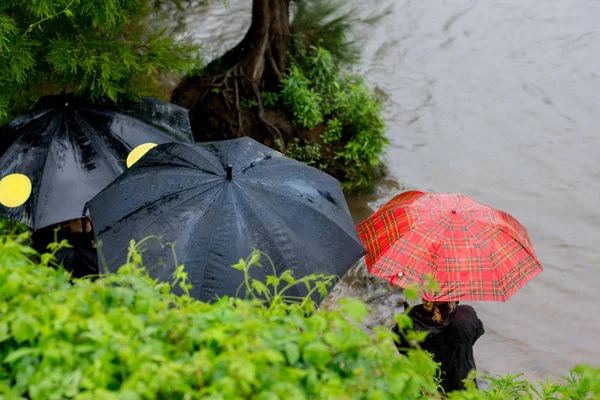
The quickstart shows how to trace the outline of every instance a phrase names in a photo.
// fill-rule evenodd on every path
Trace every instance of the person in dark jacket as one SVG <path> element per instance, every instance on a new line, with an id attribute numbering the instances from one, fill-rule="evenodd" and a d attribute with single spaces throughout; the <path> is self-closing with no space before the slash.
<path id="1" fill-rule="evenodd" d="M 441 385 L 446 393 L 456 390 L 464 389 L 463 380 L 467 378 L 470 371 L 476 368 L 473 353 L 473 346 L 479 337 L 485 333 L 484 328 L 474 309 L 467 305 L 458 305 L 458 302 L 430 302 L 423 300 L 423 304 L 418 305 L 411 309 L 408 315 L 412 318 L 415 331 L 425 331 L 429 332 L 424 342 L 419 346 L 432 354 L 434 360 L 440 364 L 441 380 Z M 400 340 L 396 345 L 401 353 L 405 352 L 410 346 L 396 325 L 392 330 L 399 336 Z M 407 309 L 408 304 L 404 303 Z"/>
<path id="2" fill-rule="evenodd" d="M 93 276 L 98 274 L 98 262 L 96 250 L 94 244 L 93 232 L 91 228 L 91 220 L 87 216 L 86 218 L 67 221 L 57 225 L 44 228 L 35 231 L 32 236 L 32 246 L 37 252 L 41 254 L 49 252 L 47 245 L 55 241 L 55 229 L 59 228 L 56 239 L 59 242 L 66 239 L 73 248 L 65 248 L 58 250 L 55 255 L 59 264 L 63 265 L 66 271 L 70 271 L 72 278 L 80 278 L 88 276 Z"/>

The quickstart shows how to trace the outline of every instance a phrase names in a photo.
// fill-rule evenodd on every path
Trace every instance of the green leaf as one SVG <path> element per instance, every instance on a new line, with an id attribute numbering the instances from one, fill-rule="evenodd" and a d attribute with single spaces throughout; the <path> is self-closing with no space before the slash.
<path id="1" fill-rule="evenodd" d="M 316 367 L 322 368 L 330 362 L 332 358 L 332 354 L 328 347 L 323 343 L 318 341 L 307 344 L 304 348 L 302 356 L 303 360 Z"/>
<path id="2" fill-rule="evenodd" d="M 337 350 L 341 349 L 343 345 L 343 341 L 341 335 L 335 332 L 329 332 L 324 335 L 324 341 L 329 345 L 335 350 Z"/>
<path id="3" fill-rule="evenodd" d="M 356 322 L 361 322 L 368 314 L 368 310 L 366 304 L 359 301 L 344 300 L 346 301 L 341 302 L 341 310 L 344 314 L 349 316 L 353 320 Z"/>
<path id="4" fill-rule="evenodd" d="M 297 344 L 293 343 L 286 343 L 284 347 L 284 352 L 287 360 L 290 365 L 295 365 L 298 361 L 300 357 L 300 351 Z"/>
<path id="5" fill-rule="evenodd" d="M 267 285 L 269 285 L 274 288 L 278 288 L 280 284 L 280 279 L 275 276 L 268 275 L 266 281 Z"/>
<path id="6" fill-rule="evenodd" d="M 397 324 L 400 329 L 401 330 L 408 329 L 412 329 L 413 327 L 413 322 L 411 318 L 406 313 L 396 314 L 395 319 Z"/>
<path id="7" fill-rule="evenodd" d="M 256 293 L 263 296 L 270 297 L 271 293 L 267 286 L 261 282 L 257 280 L 253 280 L 251 284 L 252 289 L 256 291 Z"/>
<path id="8" fill-rule="evenodd" d="M 23 347 L 25 348 L 20 348 L 14 351 L 7 356 L 4 360 L 5 363 L 11 363 L 18 360 L 23 357 L 27 355 L 36 355 L 40 354 L 40 350 L 41 349 L 37 348 Z"/>
<path id="9" fill-rule="evenodd" d="M 414 301 L 418 299 L 418 291 L 416 287 L 410 286 L 406 288 L 405 288 L 403 292 L 404 295 L 407 300 L 409 300 Z"/>
<path id="10" fill-rule="evenodd" d="M 232 264 L 232 268 L 236 269 L 240 271 L 244 271 L 246 268 L 246 263 L 244 259 L 240 259 L 238 263 L 233 265 Z"/>
<path id="11" fill-rule="evenodd" d="M 39 324 L 37 320 L 32 316 L 27 314 L 22 314 L 17 316 L 16 320 L 12 322 L 11 327 L 11 331 L 12 335 L 16 342 L 20 344 L 27 341 L 32 341 L 38 334 L 38 330 Z"/>
<path id="12" fill-rule="evenodd" d="M 293 276 L 293 271 L 291 270 L 286 270 L 281 274 L 280 279 L 290 284 L 296 282 L 295 278 Z"/>

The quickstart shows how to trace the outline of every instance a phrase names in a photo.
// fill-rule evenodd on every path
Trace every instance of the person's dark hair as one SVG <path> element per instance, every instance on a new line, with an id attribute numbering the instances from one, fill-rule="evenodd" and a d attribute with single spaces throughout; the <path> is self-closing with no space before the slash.
<path id="1" fill-rule="evenodd" d="M 431 302 L 423 299 L 422 301 L 424 309 L 432 314 L 432 320 L 438 323 L 442 323 L 447 315 L 455 312 L 458 302 L 454 301 L 450 302 Z"/>

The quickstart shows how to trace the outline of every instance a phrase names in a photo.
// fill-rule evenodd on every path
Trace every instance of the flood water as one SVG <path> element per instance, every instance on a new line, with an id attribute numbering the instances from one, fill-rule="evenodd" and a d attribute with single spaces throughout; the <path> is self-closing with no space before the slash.
<path id="1" fill-rule="evenodd" d="M 360 28 L 356 36 L 365 38 L 363 60 L 357 69 L 389 96 L 384 114 L 391 143 L 385 160 L 391 172 L 374 195 L 348 199 L 357 223 L 400 191 L 412 189 L 440 192 L 463 192 L 477 200 L 509 212 L 527 227 L 545 270 L 506 303 L 474 303 L 487 331 L 474 348 L 479 371 L 485 374 L 524 372 L 528 378 L 544 379 L 550 374 L 557 377 L 578 363 L 600 364 L 600 151 L 600 0 L 352 0 L 361 16 L 387 11 L 388 15 L 374 27 Z M 229 0 L 229 9 L 214 4 L 187 19 L 193 36 L 203 44 L 210 58 L 240 40 L 249 24 L 251 0 Z M 337 287 L 333 297 L 350 295 L 366 299 L 375 309 L 367 325 L 389 322 L 402 296 L 386 294 L 386 284 L 364 273 L 364 265 L 357 266 Z"/>

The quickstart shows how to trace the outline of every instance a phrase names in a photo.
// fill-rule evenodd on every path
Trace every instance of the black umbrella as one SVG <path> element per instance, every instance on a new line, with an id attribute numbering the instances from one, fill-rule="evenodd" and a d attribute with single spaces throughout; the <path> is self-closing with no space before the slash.
<path id="1" fill-rule="evenodd" d="M 162 236 L 162 244 L 173 243 L 179 261 L 185 265 L 192 285 L 191 296 L 208 302 L 221 295 L 234 295 L 243 279 L 241 272 L 230 267 L 241 258 L 246 258 L 255 247 L 270 256 L 279 274 L 290 268 L 298 278 L 313 273 L 324 273 L 341 277 L 365 253 L 338 181 L 329 175 L 285 156 L 249 138 L 204 144 L 165 144 L 155 148 L 90 202 L 89 207 L 97 240 L 110 270 L 114 271 L 125 262 L 128 245 L 131 239 L 139 240 L 151 236 Z M 144 242 L 144 260 L 154 278 L 171 281 L 174 270 L 172 247 L 163 247 L 158 239 Z M 251 269 L 251 276 L 262 281 L 272 272 L 271 267 Z M 306 293 L 304 286 L 291 294 L 301 296 Z"/>
<path id="2" fill-rule="evenodd" d="M 70 95 L 43 97 L 32 111 L 15 119 L 0 131 L 0 215 L 19 221 L 36 229 L 79 217 L 86 203 L 110 183 L 127 168 L 127 164 L 133 162 L 153 145 L 176 141 L 193 142 L 186 109 L 156 99 L 144 98 L 142 102 L 124 105 L 119 108 L 96 106 Z"/>

